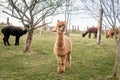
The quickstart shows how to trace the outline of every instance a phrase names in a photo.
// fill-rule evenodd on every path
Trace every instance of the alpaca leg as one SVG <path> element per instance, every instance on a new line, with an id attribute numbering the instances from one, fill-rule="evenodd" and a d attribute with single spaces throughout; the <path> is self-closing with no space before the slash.
<path id="1" fill-rule="evenodd" d="M 110 37 L 113 38 L 113 35 Z"/>
<path id="2" fill-rule="evenodd" d="M 91 38 L 91 33 L 89 33 L 88 38 Z"/>
<path id="3" fill-rule="evenodd" d="M 71 53 L 69 53 L 68 52 L 67 57 L 68 69 L 69 70 L 71 66 Z"/>
<path id="4" fill-rule="evenodd" d="M 57 56 L 57 62 L 58 64 L 57 73 L 61 73 L 61 57 Z"/>
<path id="5" fill-rule="evenodd" d="M 65 65 L 67 56 L 62 56 L 61 59 L 61 72 L 62 74 L 65 70 Z"/>
<path id="6" fill-rule="evenodd" d="M 15 44 L 15 45 L 19 45 L 19 38 L 21 37 L 17 36 L 16 35 Z"/>
<path id="7" fill-rule="evenodd" d="M 4 45 L 6 45 L 7 47 L 6 42 L 6 36 L 4 36 L 3 39 Z"/>
<path id="8" fill-rule="evenodd" d="M 97 38 L 97 34 L 95 32 L 94 37 L 94 39 Z"/>
<path id="9" fill-rule="evenodd" d="M 6 41 L 9 46 L 10 46 L 9 41 L 9 39 L 10 35 L 6 36 Z"/>

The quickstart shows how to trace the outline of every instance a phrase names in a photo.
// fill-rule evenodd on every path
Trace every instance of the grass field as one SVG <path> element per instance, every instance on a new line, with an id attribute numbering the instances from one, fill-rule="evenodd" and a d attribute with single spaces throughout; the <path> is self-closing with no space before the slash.
<path id="1" fill-rule="evenodd" d="M 57 74 L 56 72 L 57 68 L 57 64 L 56 57 L 53 52 L 53 48 L 56 34 L 52 32 L 43 32 L 42 35 L 39 35 L 39 33 L 35 33 L 33 37 L 33 40 L 30 49 L 30 51 L 26 53 L 23 53 L 24 45 L 25 45 L 26 35 L 22 36 L 20 40 L 20 46 L 14 46 L 14 37 L 11 36 L 10 39 L 11 46 L 4 46 L 2 40 L 3 35 L 0 32 L 0 80 L 106 80 L 107 77 L 111 75 L 112 75 L 113 67 L 114 66 L 115 54 L 116 47 L 114 39 L 106 39 L 104 35 L 102 35 L 102 38 L 101 45 L 96 45 L 96 39 L 90 38 L 92 39 L 86 38 L 88 37 L 83 38 L 82 39 L 81 34 L 71 34 L 72 41 L 73 45 L 72 58 L 72 65 L 70 71 L 66 70 L 63 74 Z M 118 75 L 120 75 L 120 64 L 119 67 Z M 115 79 L 110 79 L 113 80 Z"/>

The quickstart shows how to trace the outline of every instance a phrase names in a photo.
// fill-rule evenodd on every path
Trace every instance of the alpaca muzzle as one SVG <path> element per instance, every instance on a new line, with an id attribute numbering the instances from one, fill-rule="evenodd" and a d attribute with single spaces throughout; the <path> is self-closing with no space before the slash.
<path id="1" fill-rule="evenodd" d="M 60 31 L 64 31 L 64 26 L 61 26 L 60 29 Z"/>

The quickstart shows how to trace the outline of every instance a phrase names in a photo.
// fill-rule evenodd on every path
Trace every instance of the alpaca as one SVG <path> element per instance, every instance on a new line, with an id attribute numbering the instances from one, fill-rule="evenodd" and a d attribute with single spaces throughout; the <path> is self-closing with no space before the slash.
<path id="1" fill-rule="evenodd" d="M 88 38 L 91 38 L 91 33 L 95 34 L 94 35 L 94 38 L 98 37 L 97 36 L 97 28 L 95 27 L 91 27 L 89 28 L 85 31 L 86 32 L 82 34 L 82 37 L 85 37 L 89 32 Z"/>
<path id="2" fill-rule="evenodd" d="M 27 33 L 27 32 L 26 28 L 25 30 L 23 30 L 19 27 L 11 26 L 7 26 L 3 28 L 2 28 L 1 32 L 2 32 L 4 36 L 3 39 L 4 45 L 7 45 L 5 46 L 9 45 L 10 47 L 9 40 L 10 35 L 15 36 L 16 37 L 15 42 L 16 47 L 18 44 L 19 46 L 19 40 L 21 36 Z"/>
<path id="3" fill-rule="evenodd" d="M 113 29 L 111 29 L 107 32 L 106 37 L 107 38 L 113 38 L 113 34 L 114 36 L 116 31 L 116 36 L 119 32 L 119 29 L 117 28 Z"/>
<path id="4" fill-rule="evenodd" d="M 58 66 L 57 72 L 59 73 L 63 73 L 65 70 L 65 65 L 66 61 L 68 65 L 68 71 L 70 69 L 71 65 L 71 58 L 72 44 L 71 39 L 67 36 L 64 35 L 65 28 L 66 26 L 66 22 L 64 21 L 60 21 L 58 20 L 56 27 L 57 36 L 56 41 L 54 47 L 54 52 L 57 58 Z"/>

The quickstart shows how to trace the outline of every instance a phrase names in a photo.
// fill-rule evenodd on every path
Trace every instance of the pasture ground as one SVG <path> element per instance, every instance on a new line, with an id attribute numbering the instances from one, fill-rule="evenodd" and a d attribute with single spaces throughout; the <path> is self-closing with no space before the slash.
<path id="1" fill-rule="evenodd" d="M 72 65 L 70 71 L 66 70 L 63 74 L 57 74 L 56 72 L 57 68 L 57 64 L 56 57 L 53 52 L 53 48 L 56 36 L 56 34 L 52 32 L 42 32 L 42 35 L 39 35 L 39 31 L 35 31 L 33 38 L 32 45 L 31 43 L 30 51 L 26 53 L 23 53 L 26 37 L 27 35 L 22 36 L 20 39 L 20 46 L 14 46 L 14 38 L 12 35 L 10 38 L 10 42 L 11 46 L 4 46 L 3 43 L 2 38 L 3 36 L 0 32 L 0 80 L 106 80 L 106 78 L 112 74 L 114 64 L 116 47 L 115 40 L 113 39 L 106 39 L 104 34 L 103 36 L 102 34 L 102 40 L 100 45 L 97 45 L 96 43 L 96 39 L 90 38 L 92 39 L 86 38 L 88 37 L 83 38 L 81 37 L 81 33 L 74 33 L 70 34 L 72 39 L 73 46 L 72 57 Z M 120 64 L 119 66 L 118 74 L 120 77 Z M 110 80 L 114 80 L 116 79 L 112 79 Z"/>

